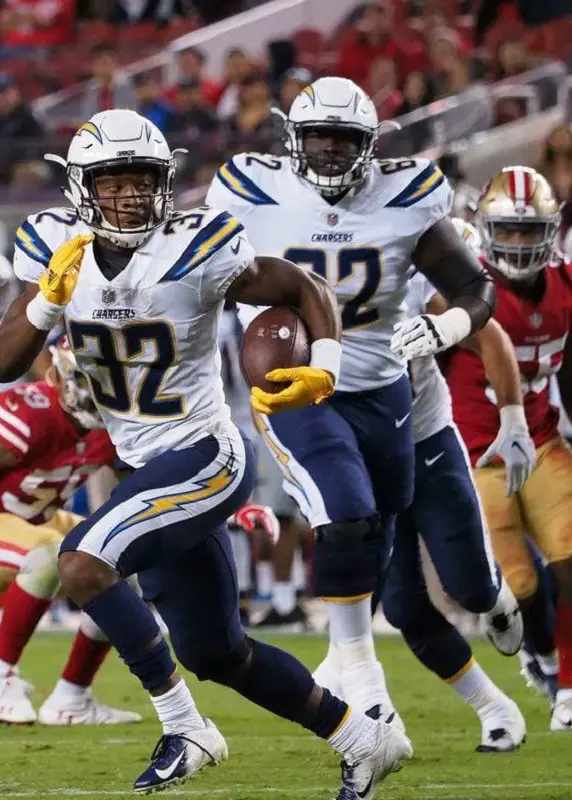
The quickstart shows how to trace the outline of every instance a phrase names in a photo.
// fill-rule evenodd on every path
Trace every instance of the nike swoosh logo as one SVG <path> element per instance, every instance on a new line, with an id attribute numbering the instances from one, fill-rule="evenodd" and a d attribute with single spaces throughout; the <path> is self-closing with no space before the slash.
<path id="1" fill-rule="evenodd" d="M 162 780 L 166 780 L 171 777 L 177 768 L 179 764 L 185 756 L 186 752 L 184 749 L 171 765 L 165 770 L 155 769 L 156 775 Z"/>
<path id="2" fill-rule="evenodd" d="M 432 458 L 425 458 L 425 466 L 430 467 L 434 464 L 444 455 L 444 451 L 442 451 L 434 457 Z"/>
<path id="3" fill-rule="evenodd" d="M 520 450 L 521 453 L 525 456 L 526 456 L 526 454 L 522 446 L 517 442 L 513 442 L 512 444 L 512 448 L 516 448 L 515 447 Z"/>
<path id="4" fill-rule="evenodd" d="M 398 429 L 402 427 L 407 420 L 411 415 L 411 411 L 403 417 L 403 418 L 395 420 L 395 427 Z"/>
<path id="5" fill-rule="evenodd" d="M 242 237 L 237 240 L 236 246 L 231 246 L 230 248 L 233 253 L 233 254 L 237 255 L 239 251 L 242 239 Z"/>
<path id="6" fill-rule="evenodd" d="M 358 791 L 356 787 L 356 792 L 357 796 L 361 798 L 365 798 L 368 794 L 370 792 L 373 781 L 373 772 L 366 786 L 363 791 Z"/>

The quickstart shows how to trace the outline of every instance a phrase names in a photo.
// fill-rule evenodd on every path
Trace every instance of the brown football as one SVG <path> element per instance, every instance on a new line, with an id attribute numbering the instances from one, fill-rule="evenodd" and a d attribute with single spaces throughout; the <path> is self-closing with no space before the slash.
<path id="1" fill-rule="evenodd" d="M 244 332 L 241 346 L 240 359 L 242 372 L 249 386 L 257 386 L 266 391 L 276 393 L 285 388 L 285 384 L 267 381 L 264 375 L 274 369 L 303 366 L 308 366 L 310 358 L 310 338 L 305 324 L 294 310 L 284 307 L 271 307 L 260 314 L 253 320 Z"/>

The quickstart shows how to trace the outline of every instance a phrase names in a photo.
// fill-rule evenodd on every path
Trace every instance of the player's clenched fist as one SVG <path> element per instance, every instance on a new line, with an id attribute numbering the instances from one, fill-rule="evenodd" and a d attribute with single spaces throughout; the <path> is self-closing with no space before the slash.
<path id="1" fill-rule="evenodd" d="M 51 257 L 47 271 L 40 278 L 38 282 L 40 290 L 47 301 L 53 304 L 64 306 L 68 304 L 76 285 L 83 258 L 85 247 L 94 239 L 94 235 L 77 235 L 59 247 Z"/>
<path id="2" fill-rule="evenodd" d="M 59 320 L 66 306 L 70 301 L 76 286 L 84 254 L 85 247 L 93 240 L 94 235 L 77 235 L 57 248 L 50 259 L 47 271 L 41 275 L 38 281 L 39 291 L 35 298 L 27 305 L 26 314 L 29 322 L 39 330 L 46 331 L 51 329 Z"/>
<path id="3" fill-rule="evenodd" d="M 273 382 L 289 382 L 289 386 L 277 393 L 268 393 L 257 387 L 253 387 L 251 393 L 251 403 L 254 410 L 264 414 L 271 414 L 283 410 L 298 408 L 308 405 L 321 403 L 333 393 L 335 386 L 334 379 L 330 373 L 324 369 L 307 366 L 274 370 L 265 375 L 266 379 Z"/>

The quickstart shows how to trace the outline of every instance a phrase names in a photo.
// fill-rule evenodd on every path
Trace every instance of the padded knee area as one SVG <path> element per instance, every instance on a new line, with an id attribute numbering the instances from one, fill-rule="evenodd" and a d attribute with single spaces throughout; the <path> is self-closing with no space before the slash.
<path id="1" fill-rule="evenodd" d="M 200 644 L 195 641 L 184 640 L 178 641 L 173 638 L 172 643 L 178 658 L 185 667 L 196 675 L 200 681 L 209 680 L 232 687 L 238 683 L 248 665 L 251 649 L 246 636 L 243 631 L 240 639 L 232 640 L 228 638 L 223 639 L 206 641 Z"/>
<path id="2" fill-rule="evenodd" d="M 55 595 L 59 585 L 58 568 L 58 560 L 59 542 L 52 542 L 37 546 L 28 552 L 22 564 L 21 569 L 16 579 L 17 584 L 29 594 L 37 598 L 50 599 Z"/>
<path id="3" fill-rule="evenodd" d="M 482 614 L 488 612 L 494 607 L 498 594 L 498 589 L 491 582 L 490 584 L 472 588 L 468 586 L 451 595 L 456 602 L 464 609 L 469 612 L 475 614 Z"/>
<path id="4" fill-rule="evenodd" d="M 332 523 L 318 527 L 315 531 L 316 542 L 313 557 L 314 592 L 317 596 L 326 598 L 339 597 L 355 597 L 373 592 L 376 586 L 382 555 L 382 540 L 384 530 L 377 515 L 368 518 Z"/>

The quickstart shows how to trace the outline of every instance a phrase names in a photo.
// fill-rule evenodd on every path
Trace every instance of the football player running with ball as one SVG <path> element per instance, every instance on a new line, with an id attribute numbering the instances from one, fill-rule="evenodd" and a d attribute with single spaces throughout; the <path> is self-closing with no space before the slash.
<path id="1" fill-rule="evenodd" d="M 497 398 L 480 361 L 473 353 L 462 349 L 453 355 L 446 372 L 453 399 L 454 417 L 470 453 L 476 481 L 491 534 L 495 557 L 522 608 L 527 642 L 534 652 L 530 668 L 550 693 L 554 675 L 558 672 L 558 689 L 552 701 L 551 730 L 572 730 L 572 451 L 558 433 L 558 409 L 549 403 L 549 379 L 557 372 L 564 408 L 572 410 L 572 339 L 569 334 L 572 316 L 572 266 L 554 250 L 560 219 L 559 206 L 547 181 L 532 169 L 518 166 L 505 168 L 491 179 L 479 199 L 476 219 L 483 241 L 485 262 L 496 283 L 498 302 L 495 318 L 512 340 L 520 370 L 524 402 L 524 419 L 521 411 L 521 423 L 527 423 L 536 447 L 536 466 L 528 480 L 515 495 L 507 496 L 505 489 L 505 467 L 498 461 L 489 462 L 488 451 L 500 428 L 510 423 L 509 415 L 498 409 Z M 559 661 L 554 651 L 551 605 L 542 590 L 526 536 L 530 537 L 552 569 L 558 588 L 555 635 Z"/>
<path id="2" fill-rule="evenodd" d="M 328 612 L 330 641 L 339 650 L 343 690 L 351 703 L 375 716 L 392 717 L 394 710 L 387 694 L 382 667 L 376 660 L 371 629 L 371 596 L 391 544 L 392 519 L 411 504 L 413 491 L 414 463 L 411 393 L 405 358 L 391 350 L 392 335 L 397 349 L 407 349 L 412 341 L 430 355 L 451 346 L 486 324 L 494 306 L 494 288 L 489 276 L 459 237 L 448 218 L 453 193 L 441 172 L 431 161 L 410 159 L 377 161 L 372 154 L 382 130 L 372 100 L 353 82 L 340 78 L 322 78 L 300 92 L 284 122 L 288 156 L 279 158 L 250 154 L 237 155 L 219 170 L 208 192 L 208 201 L 229 209 L 242 223 L 258 251 L 287 257 L 328 281 L 335 292 L 342 318 L 342 369 L 336 392 L 321 405 L 288 411 L 278 396 L 254 397 L 254 408 L 262 416 L 259 426 L 283 470 L 285 486 L 315 530 L 314 591 L 324 600 Z M 408 278 L 412 262 L 447 298 L 451 308 L 437 319 L 423 314 L 403 328 Z M 494 608 L 500 586 L 496 584 L 489 597 Z M 498 613 L 505 613 L 504 598 L 499 599 Z"/>
<path id="3" fill-rule="evenodd" d="M 409 741 L 401 732 L 356 710 L 316 685 L 309 671 L 287 653 L 249 638 L 240 625 L 235 571 L 226 520 L 249 498 L 254 482 L 254 449 L 233 424 L 223 396 L 217 340 L 219 319 L 224 301 L 294 307 L 306 323 L 312 342 L 310 366 L 292 370 L 287 400 L 297 406 L 321 402 L 334 392 L 340 365 L 339 318 L 334 298 L 324 281 L 314 281 L 298 267 L 281 258 L 257 258 L 241 223 L 228 212 L 205 207 L 179 213 L 173 211 L 174 156 L 158 128 L 133 111 L 111 110 L 97 114 L 74 134 L 66 159 L 67 197 L 74 209 L 50 209 L 25 221 L 15 255 L 15 271 L 26 287 L 0 323 L 0 380 L 13 379 L 27 369 L 53 326 L 64 317 L 77 363 L 89 380 L 93 396 L 121 459 L 134 470 L 113 492 L 111 498 L 67 536 L 60 551 L 59 573 L 64 590 L 106 634 L 134 675 L 149 692 L 164 730 L 149 765 L 135 781 L 135 791 L 148 793 L 185 780 L 204 765 L 225 760 L 228 746 L 215 725 L 201 716 L 148 606 L 120 579 L 137 572 L 145 597 L 153 601 L 166 623 L 179 661 L 199 677 L 227 685 L 263 708 L 305 726 L 342 754 L 373 794 L 376 784 L 411 754 Z M 354 800 L 353 789 L 343 797 Z"/>

